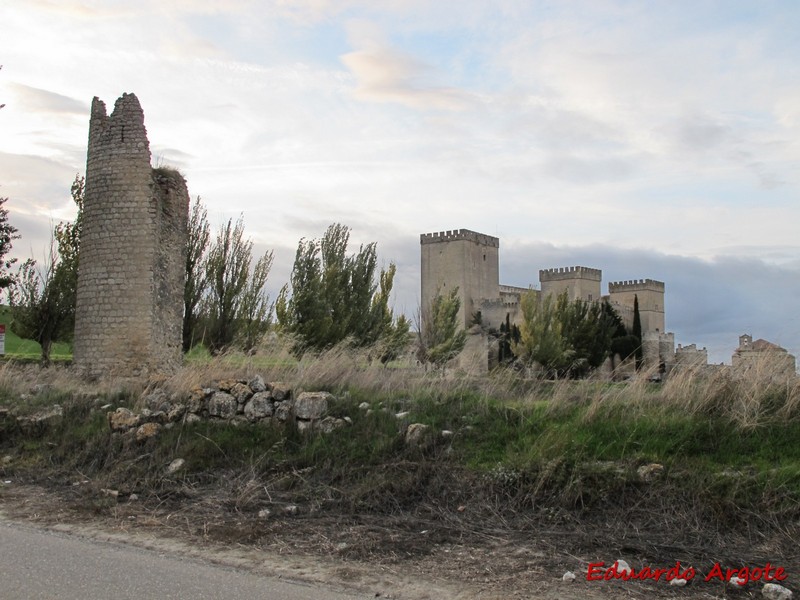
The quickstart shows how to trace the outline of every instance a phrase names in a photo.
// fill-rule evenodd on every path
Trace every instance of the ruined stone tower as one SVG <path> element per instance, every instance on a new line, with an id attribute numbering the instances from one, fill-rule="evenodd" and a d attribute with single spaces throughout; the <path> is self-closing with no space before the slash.
<path id="1" fill-rule="evenodd" d="M 95 96 L 91 107 L 75 325 L 74 364 L 89 376 L 130 376 L 173 370 L 181 361 L 181 336 L 189 196 L 184 178 L 174 170 L 150 168 L 151 158 L 142 109 L 135 94 L 125 94 L 117 100 L 112 115 L 107 116 L 105 104 Z"/>
<path id="2" fill-rule="evenodd" d="M 459 314 L 459 323 L 466 328 L 470 325 L 474 314 L 478 311 L 482 300 L 499 298 L 499 238 L 464 229 L 425 234 L 420 235 L 421 253 L 421 304 L 423 311 L 427 310 L 437 293 L 444 295 L 450 292 L 454 287 L 458 287 L 461 304 Z"/>

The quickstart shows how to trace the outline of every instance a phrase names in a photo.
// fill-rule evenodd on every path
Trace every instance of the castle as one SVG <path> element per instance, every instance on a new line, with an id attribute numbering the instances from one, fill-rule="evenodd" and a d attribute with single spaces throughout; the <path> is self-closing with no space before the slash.
<path id="1" fill-rule="evenodd" d="M 95 96 L 91 107 L 75 321 L 74 364 L 88 376 L 116 375 L 131 376 L 169 370 L 181 364 L 182 323 L 189 198 L 185 181 L 179 173 L 166 169 L 153 169 L 142 108 L 134 94 L 124 94 L 116 103 L 112 114 L 107 117 L 105 104 Z"/>
<path id="2" fill-rule="evenodd" d="M 499 284 L 499 238 L 464 229 L 421 234 L 421 307 L 429 307 L 435 296 L 457 287 L 460 301 L 459 324 L 468 329 L 478 314 L 484 327 L 497 329 L 507 319 L 512 323 L 519 324 L 522 317 L 520 306 L 521 294 L 531 292 L 541 295 L 566 293 L 570 300 L 598 301 L 607 299 L 619 314 L 628 329 L 633 325 L 634 301 L 638 298 L 645 366 L 666 368 L 675 361 L 674 335 L 665 331 L 665 284 L 652 279 L 641 279 L 609 282 L 607 295 L 601 294 L 602 273 L 600 269 L 579 266 L 544 269 L 539 271 L 540 290 Z"/>
<path id="3" fill-rule="evenodd" d="M 464 229 L 420 234 L 421 256 L 421 303 L 423 316 L 435 297 L 457 288 L 460 301 L 459 325 L 468 330 L 478 317 L 485 329 L 498 329 L 505 321 L 519 325 L 522 318 L 521 297 L 525 292 L 542 295 L 566 293 L 570 300 L 598 301 L 607 300 L 619 315 L 628 330 L 632 328 L 634 317 L 634 303 L 638 301 L 642 335 L 644 368 L 666 372 L 678 368 L 708 368 L 708 351 L 693 344 L 675 347 L 674 334 L 665 330 L 665 283 L 651 279 L 640 279 L 609 282 L 607 295 L 601 294 L 602 273 L 600 269 L 579 266 L 543 269 L 539 271 L 539 289 L 502 285 L 499 281 L 499 238 Z M 795 374 L 796 359 L 783 348 L 765 340 L 754 340 L 747 334 L 739 337 L 739 346 L 732 356 L 732 368 L 742 373 L 759 368 L 768 368 L 774 373 Z M 468 361 L 488 363 L 486 345 L 474 340 L 465 353 L 470 354 Z"/>

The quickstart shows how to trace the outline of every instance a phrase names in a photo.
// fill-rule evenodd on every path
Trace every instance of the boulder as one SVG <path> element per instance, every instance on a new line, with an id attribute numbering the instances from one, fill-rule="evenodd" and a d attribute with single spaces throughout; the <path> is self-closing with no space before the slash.
<path id="1" fill-rule="evenodd" d="M 272 395 L 275 400 L 286 400 L 291 398 L 291 387 L 289 384 L 282 382 L 273 382 L 269 384 L 272 391 Z"/>
<path id="2" fill-rule="evenodd" d="M 161 424 L 153 422 L 149 422 L 140 426 L 136 431 L 135 437 L 137 442 L 143 442 L 157 435 L 163 427 Z"/>
<path id="3" fill-rule="evenodd" d="M 665 468 L 662 464 L 656 463 L 644 464 L 637 469 L 637 473 L 640 479 L 645 482 L 650 482 L 659 478 L 663 475 Z"/>
<path id="4" fill-rule="evenodd" d="M 213 394 L 208 401 L 208 411 L 210 416 L 226 419 L 230 419 L 236 415 L 238 411 L 238 403 L 235 397 L 228 393 L 219 391 Z"/>
<path id="5" fill-rule="evenodd" d="M 264 381 L 261 375 L 257 375 L 249 381 L 248 385 L 252 392 L 257 394 L 262 392 L 269 391 L 269 389 L 267 385 Z"/>
<path id="6" fill-rule="evenodd" d="M 181 458 L 177 458 L 171 462 L 168 466 L 165 471 L 166 475 L 171 475 L 177 472 L 183 468 L 185 464 L 185 459 Z"/>
<path id="7" fill-rule="evenodd" d="M 420 423 L 413 423 L 408 426 L 405 435 L 405 441 L 408 446 L 418 447 L 423 445 L 430 440 L 431 436 L 431 429 L 429 425 Z"/>
<path id="8" fill-rule="evenodd" d="M 167 414 L 167 418 L 169 422 L 177 422 L 181 420 L 187 411 L 187 407 L 183 404 L 178 404 L 172 405 L 172 407 Z"/>
<path id="9" fill-rule="evenodd" d="M 791 600 L 793 594 L 791 590 L 779 584 L 766 583 L 762 589 L 762 596 L 770 600 Z"/>
<path id="10" fill-rule="evenodd" d="M 272 401 L 271 393 L 267 391 L 263 391 L 255 394 L 246 404 L 244 408 L 244 415 L 251 421 L 256 421 L 267 417 L 271 417 L 274 411 Z"/>
<path id="11" fill-rule="evenodd" d="M 186 413 L 185 417 L 184 418 L 184 423 L 187 424 L 191 424 L 196 423 L 202 421 L 202 418 L 198 415 L 194 413 Z"/>
<path id="12" fill-rule="evenodd" d="M 232 386 L 230 390 L 230 394 L 235 397 L 237 401 L 240 405 L 244 405 L 249 398 L 253 396 L 253 392 L 247 384 L 237 382 L 237 383 Z"/>
<path id="13" fill-rule="evenodd" d="M 308 435 L 312 433 L 315 427 L 315 423 L 313 421 L 305 420 L 297 420 L 296 424 L 298 432 L 305 435 Z"/>
<path id="14" fill-rule="evenodd" d="M 188 411 L 195 414 L 199 414 L 206 410 L 207 410 L 207 400 L 216 391 L 211 388 L 199 388 L 199 387 L 191 390 L 187 399 L 186 403 Z"/>
<path id="15" fill-rule="evenodd" d="M 322 418 L 327 414 L 329 402 L 335 399 L 333 395 L 327 392 L 301 392 L 294 401 L 294 410 L 297 418 L 301 419 L 314 420 Z"/>
<path id="16" fill-rule="evenodd" d="M 291 403 L 283 401 L 285 402 L 276 402 L 274 405 L 274 416 L 278 421 L 283 422 L 290 421 L 293 417 L 293 407 Z"/>
<path id="17" fill-rule="evenodd" d="M 112 412 L 107 413 L 109 424 L 112 431 L 126 431 L 131 428 L 136 427 L 140 424 L 140 416 L 125 408 L 121 407 Z"/>
<path id="18" fill-rule="evenodd" d="M 320 420 L 318 426 L 320 432 L 324 434 L 328 434 L 346 425 L 347 423 L 344 419 L 340 419 L 329 416 Z"/>
<path id="19" fill-rule="evenodd" d="M 235 385 L 240 382 L 238 380 L 228 379 L 223 380 L 216 381 L 216 386 L 219 391 L 230 392 Z"/>
<path id="20" fill-rule="evenodd" d="M 169 404 L 169 401 L 166 392 L 162 390 L 157 390 L 144 396 L 143 401 L 146 407 L 152 410 L 162 410 L 163 404 Z"/>

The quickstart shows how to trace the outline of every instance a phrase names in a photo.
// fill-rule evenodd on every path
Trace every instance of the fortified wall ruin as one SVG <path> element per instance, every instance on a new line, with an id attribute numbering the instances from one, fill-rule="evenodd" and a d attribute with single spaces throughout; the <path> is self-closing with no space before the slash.
<path id="1" fill-rule="evenodd" d="M 153 169 L 142 108 L 135 94 L 125 94 L 116 101 L 113 113 L 108 117 L 105 104 L 95 96 L 92 103 L 89 133 L 74 338 L 74 365 L 88 376 L 132 376 L 172 370 L 180 365 L 186 243 L 188 234 L 189 196 L 185 180 L 178 172 L 170 169 Z"/>

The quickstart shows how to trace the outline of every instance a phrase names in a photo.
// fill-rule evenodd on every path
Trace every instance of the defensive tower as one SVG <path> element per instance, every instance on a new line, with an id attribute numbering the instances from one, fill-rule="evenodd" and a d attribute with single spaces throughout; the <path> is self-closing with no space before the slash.
<path id="1" fill-rule="evenodd" d="M 601 288 L 602 270 L 580 266 L 555 268 L 539 270 L 539 279 L 543 296 L 549 294 L 560 294 L 566 290 L 570 300 L 580 299 L 586 301 L 598 301 L 601 297 Z"/>
<path id="2" fill-rule="evenodd" d="M 499 298 L 499 238 L 464 229 L 454 230 L 420 235 L 421 253 L 421 304 L 423 312 L 427 310 L 437 293 L 444 295 L 449 293 L 454 287 L 458 287 L 458 295 L 461 301 L 459 321 L 465 328 L 470 325 L 473 314 L 478 311 L 483 300 L 494 300 Z"/>
<path id="3" fill-rule="evenodd" d="M 89 376 L 133 376 L 151 372 L 168 371 L 180 364 L 183 299 L 189 197 L 185 181 L 175 170 L 150 168 L 151 158 L 142 109 L 135 94 L 125 94 L 117 100 L 112 115 L 107 116 L 105 104 L 95 96 L 91 107 L 75 325 L 74 364 Z"/>
<path id="4" fill-rule="evenodd" d="M 665 286 L 663 282 L 650 279 L 609 282 L 609 302 L 615 307 L 622 318 L 626 326 L 630 329 L 633 323 L 633 316 L 635 297 L 638 301 L 642 332 L 665 332 L 664 302 Z"/>

